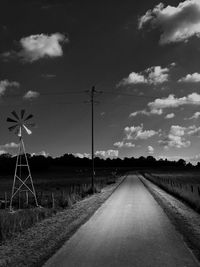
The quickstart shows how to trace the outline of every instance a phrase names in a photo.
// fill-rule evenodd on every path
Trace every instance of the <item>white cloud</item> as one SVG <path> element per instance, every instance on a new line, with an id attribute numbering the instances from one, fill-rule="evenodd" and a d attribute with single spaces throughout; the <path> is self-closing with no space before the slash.
<path id="1" fill-rule="evenodd" d="M 8 152 L 4 150 L 0 150 L 0 155 L 7 154 Z"/>
<path id="2" fill-rule="evenodd" d="M 156 85 L 161 84 L 168 81 L 169 79 L 169 68 L 163 68 L 160 66 L 154 66 L 149 68 L 148 68 L 142 72 L 138 73 L 134 72 L 130 73 L 128 77 L 123 79 L 121 82 L 119 82 L 118 86 L 124 85 L 135 84 L 145 84 Z"/>
<path id="3" fill-rule="evenodd" d="M 168 75 L 169 69 L 167 68 L 163 68 L 159 66 L 154 66 L 156 67 L 152 67 L 146 70 L 146 71 L 148 74 L 148 80 L 150 84 L 155 84 L 153 85 L 161 84 L 167 81 L 168 81 L 169 77 L 169 73 Z"/>
<path id="4" fill-rule="evenodd" d="M 177 98 L 172 94 L 171 93 L 168 97 L 160 98 L 155 99 L 153 102 L 149 102 L 148 105 L 149 110 L 145 110 L 147 109 L 136 111 L 134 112 L 129 115 L 130 117 L 134 117 L 141 114 L 142 115 L 148 115 L 146 116 L 153 115 L 162 115 L 164 109 L 175 108 L 180 107 L 186 105 L 194 105 L 199 106 L 200 104 L 200 94 L 196 93 L 192 93 L 188 95 L 180 98 Z M 165 116 L 166 119 L 172 118 L 174 113 L 171 113 Z"/>
<path id="5" fill-rule="evenodd" d="M 162 32 L 160 39 L 160 44 L 162 45 L 175 42 L 186 41 L 191 37 L 194 36 L 200 37 L 200 0 L 186 0 L 180 3 L 177 7 L 171 6 L 169 5 L 165 7 L 163 3 L 161 3 L 156 6 L 151 10 L 148 10 L 145 15 L 141 16 L 139 20 L 139 29 L 142 29 L 145 25 L 149 25 L 153 28 L 159 28 Z"/>
<path id="6" fill-rule="evenodd" d="M 198 127 L 195 125 L 193 125 L 186 127 L 181 126 L 177 125 L 172 125 L 169 132 L 167 136 L 163 136 L 165 137 L 161 140 L 159 140 L 159 144 L 163 145 L 165 149 L 166 148 L 167 149 L 171 147 L 180 148 L 184 148 L 189 147 L 191 143 L 187 138 L 191 136 L 195 136 L 200 137 L 200 127 Z"/>
<path id="7" fill-rule="evenodd" d="M 144 140 L 152 137 L 157 134 L 159 133 L 153 130 L 143 130 L 143 124 L 139 125 L 141 126 L 137 126 L 125 127 L 124 132 L 127 140 L 131 140 L 133 139 L 135 140 L 142 139 Z"/>
<path id="8" fill-rule="evenodd" d="M 75 153 L 73 154 L 75 157 L 84 158 L 90 158 L 90 154 L 88 153 Z"/>
<path id="9" fill-rule="evenodd" d="M 200 94 L 196 93 L 193 93 L 186 96 L 180 98 L 176 98 L 173 94 L 170 94 L 168 97 L 160 99 L 161 98 L 156 99 L 152 102 L 148 103 L 148 107 L 150 108 L 151 112 L 159 112 L 164 109 L 169 108 L 176 108 L 185 105 L 200 105 Z"/>
<path id="10" fill-rule="evenodd" d="M 149 111 L 145 110 L 141 110 L 134 112 L 129 115 L 129 117 L 134 117 L 141 114 L 142 115 L 150 116 L 151 115 L 161 115 L 163 114 L 163 110 L 161 109 L 152 109 Z"/>
<path id="11" fill-rule="evenodd" d="M 182 82 L 189 83 L 187 82 L 195 83 L 200 82 L 200 74 L 198 73 L 195 73 L 191 74 L 187 74 L 186 76 L 179 79 L 178 82 Z"/>
<path id="12" fill-rule="evenodd" d="M 189 126 L 187 129 L 187 134 L 189 135 L 198 136 L 199 138 L 200 134 L 199 136 L 200 132 L 200 127 L 196 127 L 196 125 L 191 125 L 193 126 Z"/>
<path id="13" fill-rule="evenodd" d="M 190 146 L 191 142 L 185 138 L 187 128 L 177 125 L 172 125 L 170 129 L 169 134 L 163 138 L 164 139 L 158 141 L 159 143 L 159 144 L 163 145 L 165 149 L 169 149 L 170 147 L 181 148 L 185 148 Z"/>
<path id="14" fill-rule="evenodd" d="M 130 142 L 129 142 L 120 141 L 113 144 L 113 145 L 119 148 L 131 148 L 135 147 L 135 144 L 134 144 Z"/>
<path id="15" fill-rule="evenodd" d="M 166 119 L 171 119 L 175 117 L 175 114 L 174 113 L 170 113 L 166 115 L 165 118 Z"/>
<path id="16" fill-rule="evenodd" d="M 150 114 L 150 112 L 148 112 L 145 110 L 140 110 L 135 112 L 134 112 L 129 115 L 129 117 L 134 117 L 141 114 L 141 115 L 145 115 L 149 116 Z"/>
<path id="17" fill-rule="evenodd" d="M 153 154 L 154 152 L 154 148 L 152 146 L 148 146 L 148 152 L 149 154 Z"/>
<path id="18" fill-rule="evenodd" d="M 44 151 L 42 151 L 35 153 L 31 153 L 31 156 L 41 156 L 48 157 L 50 154 Z"/>
<path id="19" fill-rule="evenodd" d="M 14 81 L 13 81 L 4 80 L 0 81 L 0 96 L 3 95 L 8 87 L 14 87 L 18 88 L 20 85 L 18 82 Z"/>
<path id="20" fill-rule="evenodd" d="M 106 151 L 96 151 L 95 154 L 96 157 L 105 158 L 103 159 L 110 158 L 117 158 L 119 154 L 119 151 L 117 150 L 108 150 Z"/>
<path id="21" fill-rule="evenodd" d="M 32 35 L 25 37 L 21 38 L 19 42 L 21 49 L 19 52 L 11 51 L 5 52 L 1 54 L 3 58 L 11 58 L 18 57 L 22 59 L 26 62 L 33 62 L 45 57 L 52 58 L 59 57 L 63 55 L 62 44 L 68 42 L 68 38 L 64 35 L 60 33 L 54 33 L 49 35 L 45 34 L 40 34 Z"/>
<path id="22" fill-rule="evenodd" d="M 128 77 L 123 79 L 119 84 L 120 85 L 135 84 L 143 84 L 147 83 L 147 81 L 143 74 L 138 73 L 134 72 L 133 72 L 131 73 L 130 73 Z"/>
<path id="23" fill-rule="evenodd" d="M 39 92 L 29 90 L 23 97 L 26 99 L 33 99 L 39 97 L 40 93 L 39 95 Z"/>
<path id="24" fill-rule="evenodd" d="M 3 145 L 0 145 L 0 149 L 11 149 L 19 147 L 19 144 L 12 142 L 11 143 L 7 143 Z"/>
<path id="25" fill-rule="evenodd" d="M 193 162 L 199 162 L 200 160 L 200 154 L 196 154 L 196 155 L 188 157 L 185 158 L 186 161 Z"/>
<path id="26" fill-rule="evenodd" d="M 200 112 L 196 112 L 189 118 L 187 119 L 198 119 L 200 116 Z"/>

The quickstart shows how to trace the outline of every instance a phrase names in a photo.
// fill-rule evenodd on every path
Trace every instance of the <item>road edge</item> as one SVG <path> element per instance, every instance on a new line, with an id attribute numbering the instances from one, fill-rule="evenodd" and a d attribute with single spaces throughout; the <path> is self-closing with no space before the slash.
<path id="1" fill-rule="evenodd" d="M 179 233 L 185 244 L 195 259 L 198 265 L 200 266 L 200 214 L 199 214 L 186 204 L 179 200 L 148 180 L 142 175 L 138 173 L 138 177 L 154 198 L 166 214 L 174 226 L 177 232 Z"/>

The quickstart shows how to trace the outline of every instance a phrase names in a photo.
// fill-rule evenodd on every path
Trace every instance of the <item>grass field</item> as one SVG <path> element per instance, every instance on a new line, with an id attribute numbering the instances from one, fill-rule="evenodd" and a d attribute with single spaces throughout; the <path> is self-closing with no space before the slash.
<path id="1" fill-rule="evenodd" d="M 200 213 L 200 172 L 198 171 L 153 171 L 149 172 L 145 172 L 143 173 L 146 178 L 162 188 L 168 192 L 178 197 L 186 202 L 196 210 Z"/>
<path id="2" fill-rule="evenodd" d="M 53 193 L 55 197 L 67 194 L 70 191 L 74 191 L 83 186 L 86 188 L 90 186 L 91 182 L 91 175 L 90 170 L 86 169 L 68 168 L 59 167 L 61 168 L 53 168 L 47 171 L 33 173 L 32 175 L 35 188 L 39 198 L 43 198 L 49 196 Z M 99 169 L 96 170 L 95 177 L 95 182 L 97 186 L 101 188 L 101 187 L 110 182 L 111 182 L 114 177 L 113 173 L 117 170 L 110 168 L 106 169 L 106 168 Z M 5 191 L 9 200 L 10 198 L 11 191 L 13 180 L 13 175 L 0 175 L 0 200 L 3 200 L 5 196 Z"/>
<path id="3" fill-rule="evenodd" d="M 69 207 L 78 201 L 91 194 L 91 176 L 88 170 L 84 169 L 80 170 L 70 168 L 61 168 L 59 169 L 52 169 L 50 172 L 34 173 L 33 178 L 37 195 L 38 202 L 41 207 L 35 209 L 33 198 L 29 197 L 29 206 L 26 205 L 26 198 L 25 194 L 21 194 L 15 197 L 13 204 L 15 211 L 17 212 L 11 213 L 5 207 L 4 197 L 6 191 L 8 202 L 10 195 L 10 190 L 12 186 L 13 178 L 12 176 L 0 176 L 0 199 L 2 199 L 0 213 L 0 242 L 4 241 L 9 238 L 26 229 L 46 218 L 51 216 L 61 209 Z M 111 168 L 107 169 L 97 169 L 95 176 L 95 186 L 96 192 L 100 192 L 101 189 L 107 185 L 115 182 L 118 176 L 115 170 Z M 7 203 L 7 208 L 9 204 Z"/>

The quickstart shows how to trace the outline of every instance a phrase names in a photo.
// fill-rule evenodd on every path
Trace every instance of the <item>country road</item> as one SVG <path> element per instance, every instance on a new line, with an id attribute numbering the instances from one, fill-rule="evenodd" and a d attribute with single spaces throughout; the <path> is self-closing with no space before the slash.
<path id="1" fill-rule="evenodd" d="M 136 175 L 129 175 L 111 196 L 97 211 L 64 245 L 55 255 L 46 262 L 45 267 L 130 267 L 193 267 L 200 266 L 188 248 L 187 248 L 180 235 L 175 229 L 162 209 L 155 200 Z"/>

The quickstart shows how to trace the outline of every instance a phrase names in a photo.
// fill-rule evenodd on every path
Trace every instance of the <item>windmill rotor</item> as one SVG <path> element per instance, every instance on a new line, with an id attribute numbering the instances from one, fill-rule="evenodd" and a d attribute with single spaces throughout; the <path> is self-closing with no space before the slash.
<path id="1" fill-rule="evenodd" d="M 11 112 L 12 116 L 7 118 L 7 122 L 12 123 L 12 125 L 8 127 L 9 131 L 14 131 L 14 133 L 18 135 L 20 138 L 22 135 L 23 130 L 26 133 L 30 135 L 33 132 L 29 129 L 35 126 L 35 124 L 30 122 L 30 121 L 33 117 L 33 115 L 31 114 L 26 114 L 26 112 L 23 108 L 18 115 L 16 111 L 13 111 Z"/>

